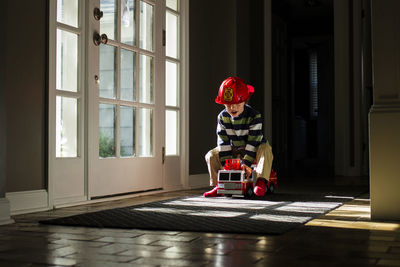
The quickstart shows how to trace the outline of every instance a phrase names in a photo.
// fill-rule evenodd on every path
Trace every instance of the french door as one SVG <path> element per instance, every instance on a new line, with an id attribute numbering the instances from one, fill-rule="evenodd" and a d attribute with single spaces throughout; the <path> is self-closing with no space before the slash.
<path id="1" fill-rule="evenodd" d="M 55 19 L 56 23 L 50 27 L 50 35 L 57 31 L 56 40 L 50 38 L 49 104 L 50 114 L 55 111 L 55 116 L 49 115 L 49 194 L 54 204 L 70 203 L 94 198 L 148 190 L 177 187 L 182 186 L 181 171 L 181 92 L 180 17 L 179 0 L 92 0 L 88 1 L 72 0 L 59 0 L 50 5 L 50 20 Z M 77 84 L 73 90 L 60 86 L 58 81 L 61 77 L 69 84 Z M 76 17 L 75 22 L 71 24 L 70 17 Z M 52 63 L 58 72 L 52 73 Z"/>

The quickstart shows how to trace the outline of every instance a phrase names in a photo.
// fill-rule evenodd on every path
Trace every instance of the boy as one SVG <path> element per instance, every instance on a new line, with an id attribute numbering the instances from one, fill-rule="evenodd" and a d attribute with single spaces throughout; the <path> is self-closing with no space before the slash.
<path id="1" fill-rule="evenodd" d="M 246 85 L 242 79 L 238 77 L 230 77 L 223 81 L 218 91 L 218 95 L 215 99 L 216 103 L 223 104 L 226 108 L 218 115 L 217 134 L 217 147 L 209 151 L 205 156 L 210 176 L 210 185 L 215 187 L 211 190 L 204 193 L 204 197 L 213 197 L 218 196 L 217 191 L 218 189 L 217 184 L 218 170 L 222 169 L 225 164 L 225 159 L 237 158 L 241 158 L 241 167 L 246 173 L 246 177 L 250 176 L 252 171 L 251 166 L 254 161 L 257 161 L 256 174 L 257 180 L 253 191 L 258 196 L 265 195 L 266 181 L 269 177 L 273 158 L 271 146 L 266 141 L 263 136 L 262 129 L 262 121 L 261 114 L 246 104 L 250 97 L 254 92 L 254 88 L 250 85 Z"/>

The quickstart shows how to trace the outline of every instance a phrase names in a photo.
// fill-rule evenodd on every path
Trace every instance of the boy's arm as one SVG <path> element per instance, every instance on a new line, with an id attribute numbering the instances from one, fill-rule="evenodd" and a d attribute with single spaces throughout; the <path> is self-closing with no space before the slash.
<path id="1" fill-rule="evenodd" d="M 226 132 L 226 129 L 219 117 L 218 116 L 217 133 L 217 143 L 221 165 L 224 166 L 225 164 L 225 160 L 228 159 L 232 158 L 232 150 L 229 138 Z"/>
<path id="2" fill-rule="evenodd" d="M 249 126 L 249 132 L 247 142 L 245 149 L 245 155 L 243 158 L 243 163 L 250 167 L 251 165 L 254 161 L 256 157 L 256 154 L 257 148 L 263 140 L 262 125 L 262 119 L 261 114 L 257 114 L 252 121 Z"/>

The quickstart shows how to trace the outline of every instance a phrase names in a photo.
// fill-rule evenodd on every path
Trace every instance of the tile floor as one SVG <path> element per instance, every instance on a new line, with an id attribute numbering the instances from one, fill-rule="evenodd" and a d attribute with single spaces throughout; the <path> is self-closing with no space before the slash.
<path id="1" fill-rule="evenodd" d="M 313 220 L 302 226 L 281 235 L 251 235 L 181 232 L 105 229 L 53 226 L 38 224 L 38 220 L 70 215 L 85 212 L 137 204 L 201 193 L 198 189 L 177 192 L 161 193 L 150 196 L 135 197 L 127 199 L 65 208 L 49 211 L 13 216 L 15 224 L 0 226 L 0 266 L 108 266 L 112 267 L 127 266 L 293 266 L 400 266 L 400 222 L 372 222 L 370 218 L 368 192 L 323 216 Z M 344 180 L 335 179 L 336 185 Z"/>

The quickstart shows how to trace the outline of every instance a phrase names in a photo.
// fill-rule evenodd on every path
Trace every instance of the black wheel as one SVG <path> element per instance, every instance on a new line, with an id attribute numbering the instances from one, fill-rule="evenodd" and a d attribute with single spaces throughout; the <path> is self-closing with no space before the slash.
<path id="1" fill-rule="evenodd" d="M 267 192 L 270 194 L 274 193 L 275 187 L 274 188 L 274 184 L 275 183 L 271 182 L 268 187 Z"/>
<path id="2" fill-rule="evenodd" d="M 232 194 L 225 194 L 226 197 L 232 197 Z"/>
<path id="3" fill-rule="evenodd" d="M 254 193 L 253 191 L 253 187 L 251 186 L 250 185 L 244 195 L 246 197 L 244 198 L 249 198 L 253 197 Z"/>

